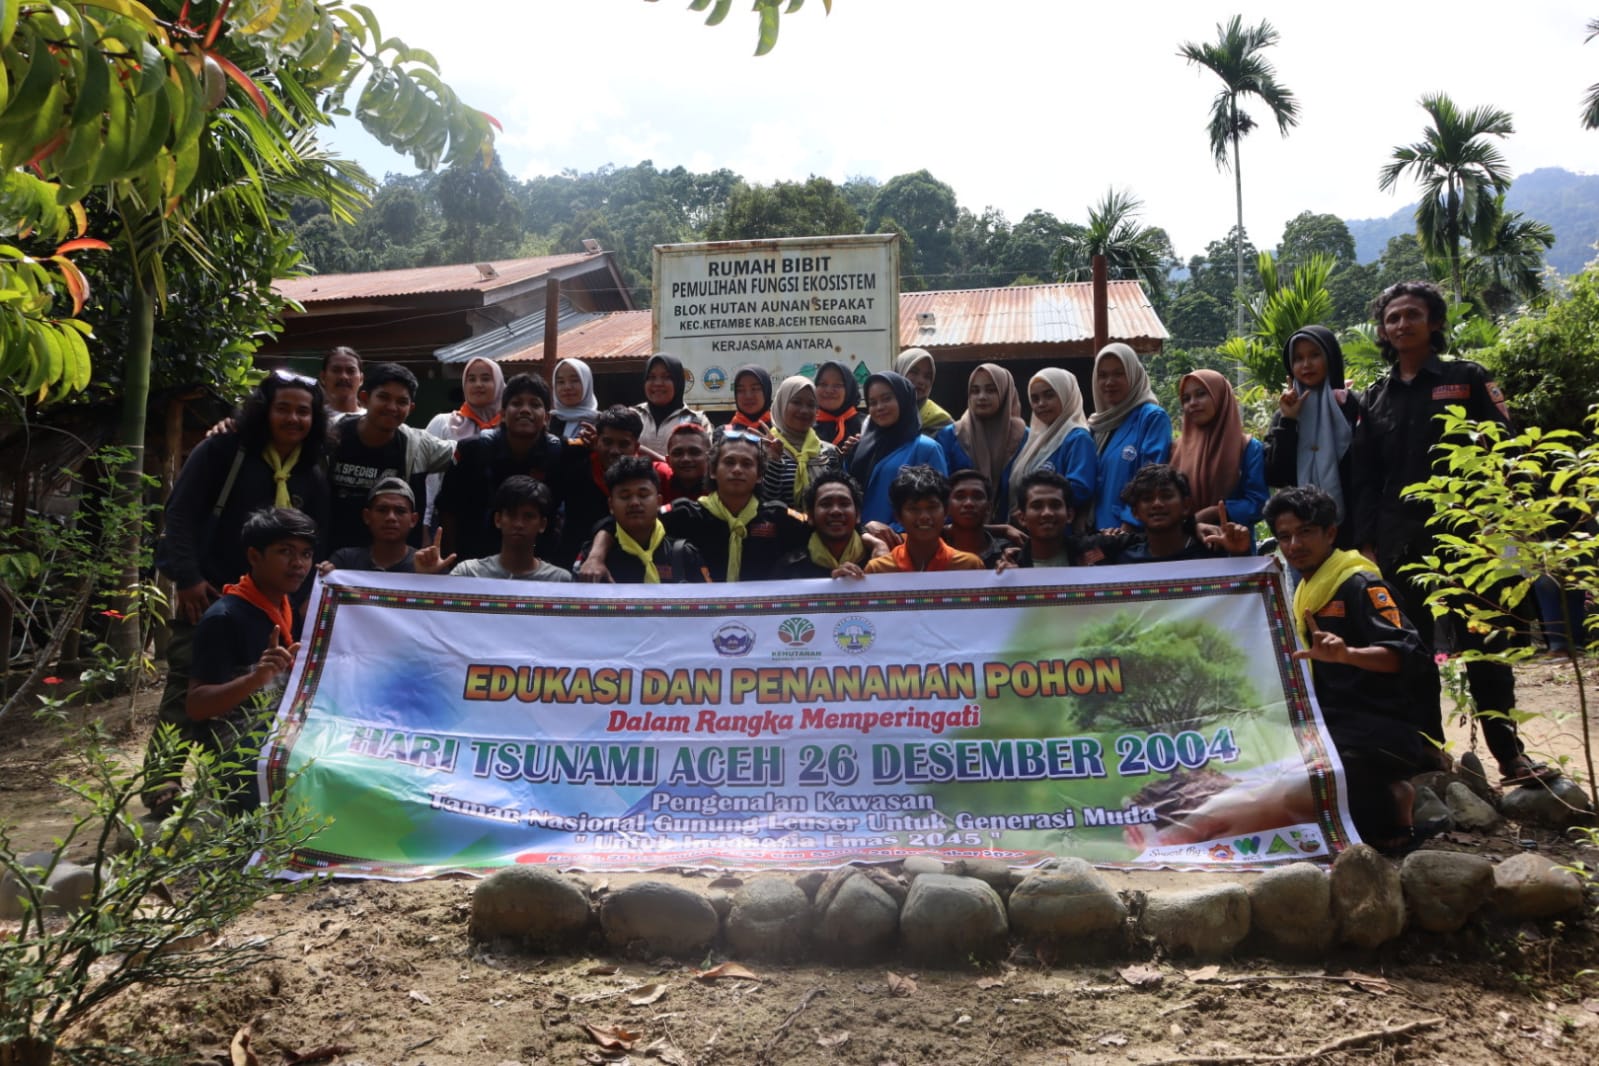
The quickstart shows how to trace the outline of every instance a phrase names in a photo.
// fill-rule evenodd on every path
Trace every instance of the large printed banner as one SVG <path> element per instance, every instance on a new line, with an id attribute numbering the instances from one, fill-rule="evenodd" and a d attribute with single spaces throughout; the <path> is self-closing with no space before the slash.
<path id="1" fill-rule="evenodd" d="M 263 762 L 263 787 L 334 818 L 287 872 L 403 878 L 527 863 L 595 869 L 830 866 L 927 854 L 1028 864 L 1067 854 L 1102 864 L 1241 864 L 1331 855 L 1352 840 L 1335 756 L 1297 662 L 1278 573 L 1263 561 L 1221 560 L 1202 563 L 707 586 L 590 586 L 333 572 L 312 597 L 306 640 Z"/>

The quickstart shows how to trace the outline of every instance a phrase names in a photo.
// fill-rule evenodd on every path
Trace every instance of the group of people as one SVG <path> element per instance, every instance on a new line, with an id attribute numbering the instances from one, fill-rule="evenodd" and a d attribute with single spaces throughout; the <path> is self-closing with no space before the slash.
<path id="1" fill-rule="evenodd" d="M 1341 350 L 1331 331 L 1312 326 L 1294 335 L 1282 354 L 1290 382 L 1264 442 L 1248 436 L 1227 377 L 1201 369 L 1180 380 L 1181 424 L 1177 440 L 1137 355 L 1127 344 L 1108 344 L 1093 361 L 1091 415 L 1074 374 L 1048 367 L 1027 381 L 1028 420 L 1012 373 L 990 362 L 970 371 L 965 412 L 954 418 L 931 399 L 937 364 L 925 349 L 905 350 L 892 370 L 866 375 L 839 361 L 776 383 L 762 366 L 742 366 L 731 379 L 735 413 L 721 426 L 686 405 L 684 367 L 665 352 L 647 360 L 641 404 L 598 406 L 591 369 L 575 358 L 558 363 L 552 384 L 479 357 L 464 366 L 461 407 L 410 427 L 417 378 L 396 363 L 367 366 L 347 347 L 328 353 L 320 380 L 276 370 L 246 400 L 233 424 L 194 449 L 171 495 L 157 564 L 178 588 L 165 719 L 220 747 L 248 723 L 248 696 L 274 683 L 296 649 L 295 611 L 308 595 L 310 567 L 537 580 L 660 583 L 859 578 L 867 574 L 1163 562 L 1253 553 L 1255 524 L 1264 520 L 1297 580 L 1292 607 L 1331 732 L 1350 770 L 1357 822 L 1369 837 L 1402 848 L 1413 835 L 1405 779 L 1438 762 L 1441 719 L 1432 615 L 1407 567 L 1434 549 L 1426 513 L 1399 493 L 1428 474 L 1439 432 L 1431 416 L 1456 403 L 1478 418 L 1506 419 L 1504 399 L 1479 365 L 1443 358 L 1444 300 L 1430 284 L 1406 282 L 1384 291 L 1374 306 L 1379 340 L 1391 371 L 1362 396 L 1345 387 Z M 1508 667 L 1475 662 L 1466 668 L 1487 740 L 1508 785 L 1549 775 L 1523 753 L 1511 717 L 1515 683 Z"/>

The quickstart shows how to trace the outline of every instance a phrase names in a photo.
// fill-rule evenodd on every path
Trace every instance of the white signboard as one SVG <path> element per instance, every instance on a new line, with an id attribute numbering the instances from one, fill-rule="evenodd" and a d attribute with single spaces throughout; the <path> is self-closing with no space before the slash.
<path id="1" fill-rule="evenodd" d="M 714 409 L 733 407 L 733 375 L 740 366 L 756 364 L 771 372 L 774 386 L 790 374 L 811 373 L 816 365 L 832 359 L 851 367 L 859 382 L 872 372 L 891 369 L 898 347 L 898 237 L 890 234 L 816 237 L 662 245 L 654 248 L 653 349 L 679 357 L 688 373 L 686 401 L 694 407 Z"/>

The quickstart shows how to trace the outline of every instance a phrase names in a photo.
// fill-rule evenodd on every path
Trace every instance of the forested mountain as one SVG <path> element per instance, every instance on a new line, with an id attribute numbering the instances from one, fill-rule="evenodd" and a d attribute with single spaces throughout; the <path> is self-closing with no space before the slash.
<path id="1" fill-rule="evenodd" d="M 1555 167 L 1537 169 L 1517 177 L 1506 196 L 1506 207 L 1547 224 L 1555 231 L 1556 243 L 1544 259 L 1562 275 L 1576 274 L 1597 254 L 1593 246 L 1599 239 L 1599 175 L 1579 174 Z M 1370 264 L 1381 255 L 1390 237 L 1414 232 L 1415 203 L 1400 208 L 1387 218 L 1345 220 L 1355 241 L 1357 261 Z"/>

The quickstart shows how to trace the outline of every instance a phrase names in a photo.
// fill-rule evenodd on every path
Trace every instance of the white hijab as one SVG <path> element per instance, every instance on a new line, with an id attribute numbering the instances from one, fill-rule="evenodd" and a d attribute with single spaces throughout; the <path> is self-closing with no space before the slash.
<path id="1" fill-rule="evenodd" d="M 1042 380 L 1054 391 L 1061 405 L 1061 415 L 1053 422 L 1045 426 L 1035 414 L 1031 418 L 1029 435 L 1018 454 L 1013 467 L 1011 481 L 1013 494 L 1018 487 L 1022 477 L 1031 471 L 1045 466 L 1071 431 L 1088 427 L 1080 387 L 1074 375 L 1061 368 L 1051 367 L 1040 371 L 1029 381 L 1029 393 L 1032 383 Z"/>

